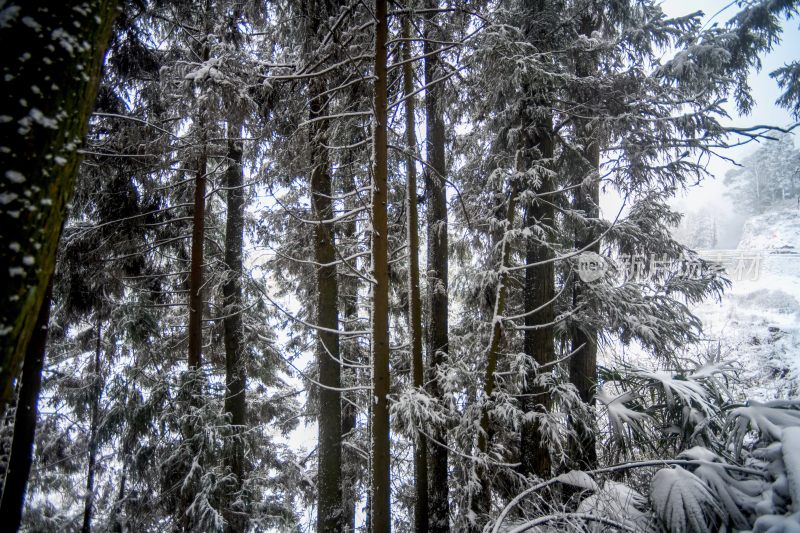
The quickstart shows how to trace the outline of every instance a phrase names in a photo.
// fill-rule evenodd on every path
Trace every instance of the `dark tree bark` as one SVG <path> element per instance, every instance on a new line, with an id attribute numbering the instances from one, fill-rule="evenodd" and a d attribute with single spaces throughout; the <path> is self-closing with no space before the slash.
<path id="1" fill-rule="evenodd" d="M 234 121 L 228 126 L 228 153 L 229 165 L 226 172 L 227 208 L 225 247 L 226 280 L 223 286 L 224 317 L 223 322 L 226 363 L 226 394 L 223 408 L 230 418 L 231 431 L 226 442 L 228 447 L 225 453 L 225 464 L 236 479 L 230 490 L 234 496 L 241 491 L 244 474 L 244 450 L 243 435 L 246 428 L 246 372 L 243 357 L 243 332 L 242 320 L 243 298 L 242 294 L 244 209 L 245 205 L 243 181 L 241 125 Z M 247 516 L 244 509 L 232 509 L 230 500 L 226 508 L 227 532 L 245 531 L 247 523 Z"/>
<path id="2" fill-rule="evenodd" d="M 553 253 L 547 245 L 529 239 L 526 250 L 526 268 L 524 295 L 525 329 L 524 334 L 524 352 L 534 360 L 537 365 L 544 365 L 554 361 L 554 317 L 555 276 L 554 263 L 538 264 L 553 259 Z M 551 462 L 547 447 L 542 444 L 538 423 L 533 420 L 524 423 L 521 432 L 521 472 L 526 475 L 534 474 L 542 479 L 550 476 Z M 545 388 L 534 385 L 539 372 L 532 368 L 527 374 L 523 394 L 522 409 L 525 413 L 546 412 L 552 407 Z M 554 227 L 554 214 L 553 199 L 551 195 L 535 201 L 526 209 L 525 224 L 529 229 L 535 226 Z M 537 125 L 535 135 L 528 158 L 549 160 L 553 157 L 552 120 L 545 120 Z M 546 195 L 556 189 L 552 178 L 545 177 L 535 194 Z"/>
<path id="3" fill-rule="evenodd" d="M 534 195 L 534 199 L 526 204 L 524 226 L 531 229 L 532 237 L 526 242 L 525 257 L 526 266 L 523 298 L 524 320 L 524 333 L 523 346 L 525 354 L 533 360 L 534 365 L 526 374 L 520 408 L 527 414 L 546 413 L 553 407 L 546 388 L 534 385 L 539 374 L 536 367 L 550 363 L 555 359 L 554 328 L 555 267 L 552 249 L 545 245 L 549 238 L 533 228 L 547 229 L 555 227 L 554 194 L 556 185 L 553 177 L 544 172 L 539 174 L 542 180 L 540 185 L 526 185 Z M 522 109 L 522 127 L 523 158 L 525 170 L 535 165 L 551 168 L 554 154 L 554 137 L 552 116 L 544 110 L 551 107 L 549 102 L 553 96 L 547 84 L 539 82 L 530 86 L 526 85 L 526 102 Z M 542 444 L 542 434 L 536 419 L 522 423 L 520 444 L 520 473 L 546 478 L 550 477 L 551 463 L 547 447 Z M 528 40 L 538 48 L 543 50 L 552 46 L 548 35 L 560 15 L 544 0 L 524 0 L 525 10 L 521 26 Z"/>
<path id="4" fill-rule="evenodd" d="M 205 104 L 201 102 L 195 110 L 192 126 L 197 137 L 198 151 L 193 162 L 195 168 L 190 261 L 189 271 L 188 318 L 187 332 L 188 338 L 187 370 L 181 392 L 188 395 L 188 409 L 198 409 L 203 403 L 204 379 L 201 372 L 203 361 L 203 317 L 205 313 L 204 287 L 205 283 L 205 265 L 204 252 L 205 242 L 206 200 L 208 177 L 208 125 L 205 117 L 206 113 Z M 191 510 L 197 488 L 196 484 L 191 488 L 185 487 L 180 491 L 177 511 L 180 517 L 181 526 L 184 531 L 197 529 L 197 516 Z M 202 428 L 197 427 L 196 417 L 190 417 L 188 423 L 183 425 L 183 444 L 186 448 L 188 457 L 203 460 L 197 437 Z M 206 63 L 210 58 L 211 12 L 211 0 L 206 0 L 203 7 L 205 24 L 203 39 L 196 41 L 200 48 L 194 52 Z M 179 475 L 187 479 L 191 464 L 184 464 Z"/>
<path id="5" fill-rule="evenodd" d="M 313 164 L 311 179 L 311 196 L 314 218 L 318 221 L 314 227 L 314 250 L 317 267 L 317 325 L 322 329 L 318 330 L 317 359 L 320 383 L 318 428 L 319 432 L 318 469 L 318 507 L 317 532 L 342 531 L 343 519 L 341 480 L 342 422 L 341 413 L 341 375 L 338 327 L 338 289 L 334 233 L 332 195 L 332 187 L 327 148 L 327 120 L 316 121 L 312 128 Z M 314 96 L 311 101 L 310 119 L 326 115 L 328 111 L 327 96 Z M 312 94 L 318 95 L 324 91 L 325 85 L 319 77 L 311 81 Z"/>
<path id="6" fill-rule="evenodd" d="M 205 200 L 207 181 L 207 157 L 205 143 L 205 134 L 203 134 L 201 153 L 197 162 L 193 208 L 190 279 L 189 285 L 188 334 L 188 365 L 190 370 L 199 370 L 202 363 L 202 353 L 203 335 L 202 328 L 204 301 L 203 297 L 204 269 L 205 208 Z"/>
<path id="7" fill-rule="evenodd" d="M 442 82 L 427 87 L 425 100 L 426 122 L 426 154 L 425 193 L 427 201 L 427 297 L 429 307 L 426 344 L 430 368 L 429 381 L 429 391 L 434 398 L 442 399 L 443 393 L 437 377 L 438 371 L 448 353 L 448 288 L 449 278 L 448 243 L 448 224 L 446 190 L 445 132 Z M 448 460 L 448 449 L 442 446 L 436 445 L 430 447 L 429 483 L 430 531 L 440 533 L 449 531 Z M 424 76 L 426 87 L 441 76 L 440 59 L 436 53 L 436 46 L 428 39 L 436 39 L 433 15 L 427 14 L 423 50 L 425 55 Z M 443 444 L 447 444 L 446 428 L 434 428 L 432 437 Z M 428 3 L 428 7 L 435 8 L 439 3 L 434 0 Z"/>
<path id="8" fill-rule="evenodd" d="M 311 204 L 316 222 L 314 226 L 314 259 L 316 263 L 317 314 L 316 323 L 320 328 L 317 332 L 316 356 L 318 371 L 319 389 L 317 500 L 317 529 L 318 533 L 344 530 L 344 516 L 342 492 L 342 420 L 340 346 L 339 342 L 338 289 L 332 196 L 332 182 L 327 144 L 329 121 L 317 120 L 310 126 L 311 166 L 310 186 Z M 306 5 L 308 22 L 306 47 L 311 55 L 319 34 L 327 30 L 326 24 L 330 6 L 321 1 Z M 324 77 L 318 76 L 310 80 L 310 108 L 309 117 L 312 121 L 328 114 L 330 95 L 323 94 L 327 87 Z"/>
<path id="9" fill-rule="evenodd" d="M 0 138 L 4 147 L 0 154 L 0 194 L 5 198 L 0 210 L 0 285 L 3 289 L 0 293 L 0 413 L 5 410 L 27 351 L 55 264 L 55 255 L 80 159 L 77 150 L 86 133 L 99 82 L 101 65 L 110 36 L 117 5 L 116 0 L 86 0 L 86 10 L 75 11 L 73 3 L 42 0 L 16 0 L 4 6 L 5 13 L 13 13 L 0 28 L 0 40 L 5 58 L 2 69 L 3 88 L 0 92 L 0 110 L 11 119 L 0 122 Z"/>
<path id="10" fill-rule="evenodd" d="M 38 400 L 41 387 L 51 304 L 52 279 L 46 291 L 44 301 L 40 309 L 32 339 L 28 346 L 23 368 L 14 426 L 14 430 L 8 467 L 5 478 L 0 506 L 0 521 L 8 531 L 17 531 L 20 526 L 24 504 L 27 484 L 33 459 L 34 441 L 38 409 Z"/>
<path id="11" fill-rule="evenodd" d="M 96 328 L 97 332 L 95 355 L 93 371 L 93 385 L 94 393 L 92 397 L 91 410 L 89 449 L 83 519 L 81 533 L 91 533 L 94 505 L 94 482 L 96 471 L 96 461 L 99 444 L 98 434 L 100 418 L 99 411 L 102 389 L 102 383 L 100 370 L 102 347 L 102 322 L 98 313 Z"/>
<path id="12" fill-rule="evenodd" d="M 576 135 L 581 152 L 574 183 L 579 186 L 575 192 L 573 209 L 582 213 L 586 219 L 595 220 L 599 217 L 599 167 L 600 153 L 599 140 L 590 117 L 585 116 L 576 119 Z M 586 403 L 591 413 L 595 404 L 595 389 L 597 381 L 597 332 L 590 324 L 575 324 L 571 331 L 571 348 L 574 353 L 570 359 L 570 381 L 576 388 L 582 401 Z M 574 447 L 574 459 L 578 468 L 591 469 L 597 467 L 596 437 L 593 426 L 574 421 L 577 440 Z M 600 249 L 600 242 L 594 242 L 597 238 L 597 233 L 589 223 L 577 222 L 575 232 L 575 248 L 597 253 Z M 580 54 L 576 61 L 576 74 L 584 78 L 593 75 L 597 68 L 591 53 L 586 52 Z M 588 296 L 583 282 L 576 277 L 573 287 L 573 308 Z M 581 21 L 581 34 L 590 36 L 595 27 L 595 23 L 590 15 L 585 15 Z M 588 105 L 594 101 L 595 96 L 589 91 L 584 91 L 579 97 Z"/>
<path id="13" fill-rule="evenodd" d="M 388 236 L 387 204 L 388 200 L 387 89 L 387 55 L 388 17 L 386 0 L 375 0 L 375 53 L 374 68 L 375 82 L 374 89 L 373 160 L 373 180 L 371 204 L 372 214 L 372 232 L 371 241 L 373 286 L 372 321 L 373 396 L 371 433 L 372 447 L 371 453 L 372 467 L 370 513 L 370 530 L 374 533 L 387 533 L 391 530 L 389 409 L 387 396 L 390 388 L 389 303 Z"/>
<path id="14" fill-rule="evenodd" d="M 202 109 L 198 109 L 195 126 L 199 136 L 200 149 L 196 163 L 195 187 L 193 203 L 192 226 L 188 313 L 188 367 L 190 371 L 198 371 L 202 364 L 203 329 L 202 331 L 204 304 L 203 292 L 204 280 L 204 252 L 205 230 L 208 153 L 208 137 Z M 210 59 L 209 37 L 211 32 L 210 24 L 211 8 L 211 0 L 206 0 L 204 8 L 206 23 L 204 40 L 200 52 L 204 63 Z M 192 379 L 192 393 L 193 397 L 200 391 L 196 388 L 199 384 L 195 375 Z"/>
<path id="15" fill-rule="evenodd" d="M 403 49 L 403 74 L 406 122 L 405 126 L 407 157 L 406 156 L 407 176 L 406 200 L 409 264 L 409 319 L 411 339 L 411 362 L 413 387 L 420 389 L 424 386 L 423 341 L 419 265 L 419 236 L 418 231 L 419 221 L 417 205 L 417 180 L 415 155 L 417 144 L 415 130 L 416 124 L 414 99 L 412 95 L 414 91 L 414 75 L 411 60 L 411 41 L 410 19 L 407 15 L 403 20 L 402 36 L 406 40 Z M 419 533 L 428 531 L 429 514 L 428 497 L 427 440 L 421 432 L 415 434 L 414 464 L 415 486 L 414 519 L 414 530 Z"/>

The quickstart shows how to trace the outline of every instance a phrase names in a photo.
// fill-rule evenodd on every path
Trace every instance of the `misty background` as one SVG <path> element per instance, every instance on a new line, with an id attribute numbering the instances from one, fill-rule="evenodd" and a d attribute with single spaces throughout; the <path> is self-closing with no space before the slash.
<path id="1" fill-rule="evenodd" d="M 732 197 L 732 187 L 724 183 L 727 173 L 741 169 L 742 164 L 770 141 L 753 142 L 720 151 L 718 156 L 706 162 L 709 176 L 698 184 L 678 192 L 672 203 L 673 207 L 684 215 L 683 223 L 674 231 L 676 239 L 689 246 L 700 249 L 735 249 L 739 243 L 744 225 L 748 218 L 756 213 L 739 197 Z M 750 82 L 754 97 L 754 105 L 750 115 L 739 115 L 734 102 L 728 101 L 723 106 L 729 114 L 729 119 L 723 125 L 750 127 L 760 125 L 790 127 L 793 122 L 787 110 L 779 108 L 775 103 L 781 93 L 775 80 L 769 77 L 769 73 L 795 59 L 800 49 L 800 29 L 791 22 L 784 22 L 783 40 L 762 60 L 761 70 L 751 71 Z M 738 10 L 736 3 L 728 0 L 704 0 L 697 2 L 687 2 L 683 0 L 666 0 L 661 4 L 665 14 L 674 17 L 683 16 L 694 11 L 704 11 L 706 25 L 722 24 Z M 601 207 L 605 218 L 613 220 L 622 205 L 622 200 L 614 191 L 604 190 L 601 199 Z M 779 203 L 782 208 L 792 207 L 797 209 L 797 196 L 787 189 L 786 199 Z M 791 136 L 796 151 L 800 146 L 796 130 Z"/>

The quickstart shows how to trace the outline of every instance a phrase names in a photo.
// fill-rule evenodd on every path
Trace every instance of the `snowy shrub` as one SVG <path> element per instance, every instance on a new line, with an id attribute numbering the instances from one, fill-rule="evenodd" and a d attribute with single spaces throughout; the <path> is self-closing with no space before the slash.
<path id="1" fill-rule="evenodd" d="M 725 430 L 724 448 L 716 452 L 699 446 L 688 449 L 677 456 L 690 464 L 661 469 L 652 477 L 650 498 L 654 511 L 667 531 L 706 531 L 715 526 L 745 530 L 779 532 L 800 530 L 800 466 L 800 401 L 777 401 L 768 403 L 751 402 L 730 412 Z M 724 459 L 731 452 L 734 463 Z"/>

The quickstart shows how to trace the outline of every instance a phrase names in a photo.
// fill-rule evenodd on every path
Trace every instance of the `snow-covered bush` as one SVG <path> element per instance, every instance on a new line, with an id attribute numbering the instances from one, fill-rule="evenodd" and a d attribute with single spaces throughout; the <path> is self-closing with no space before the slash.
<path id="1" fill-rule="evenodd" d="M 703 367 L 684 377 L 635 369 L 617 375 L 619 382 L 606 382 L 597 397 L 608 418 L 608 448 L 624 450 L 630 461 L 591 471 L 571 471 L 528 488 L 511 501 L 492 523 L 493 531 L 524 531 L 535 526 L 561 524 L 590 531 L 665 531 L 677 533 L 716 531 L 800 532 L 800 401 L 747 402 L 743 405 L 726 406 L 716 394 L 725 366 Z M 663 446 L 645 447 L 644 443 L 654 439 L 659 426 L 655 421 L 668 422 L 670 411 L 679 425 L 659 429 L 682 435 L 672 445 L 674 459 L 668 459 Z M 623 456 L 622 452 L 612 453 L 611 458 Z M 512 519 L 512 510 L 521 514 Z"/>

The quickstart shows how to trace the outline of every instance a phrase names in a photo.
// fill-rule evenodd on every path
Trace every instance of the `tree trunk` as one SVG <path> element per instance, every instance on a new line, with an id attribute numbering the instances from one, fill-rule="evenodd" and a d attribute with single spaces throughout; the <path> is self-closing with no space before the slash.
<path id="1" fill-rule="evenodd" d="M 229 165 L 226 172 L 227 200 L 227 211 L 225 241 L 226 278 L 223 288 L 224 317 L 223 322 L 226 363 L 226 394 L 223 408 L 230 418 L 231 431 L 227 438 L 228 448 L 225 453 L 225 464 L 235 479 L 231 489 L 233 501 L 240 495 L 244 474 L 244 448 L 243 437 L 246 426 L 246 371 L 243 356 L 242 296 L 244 211 L 245 203 L 243 181 L 242 154 L 241 125 L 234 120 L 228 126 L 228 151 Z M 247 523 L 246 509 L 233 509 L 229 500 L 226 506 L 226 531 L 245 531 Z"/>
<path id="2" fill-rule="evenodd" d="M 570 381 L 576 388 L 582 401 L 592 410 L 595 404 L 595 394 L 597 366 L 597 331 L 588 325 L 574 325 L 571 332 L 571 348 L 574 353 L 570 359 Z M 596 468 L 597 462 L 596 441 L 593 429 L 582 424 L 577 424 L 576 430 L 578 439 L 575 459 L 580 468 L 585 469 Z M 599 189 L 596 181 L 586 189 L 582 187 L 577 191 L 574 205 L 575 209 L 583 212 L 588 218 L 597 218 L 598 214 Z M 599 243 L 587 246 L 596 239 L 595 232 L 586 227 L 576 230 L 576 249 L 582 249 L 588 247 L 587 250 L 595 253 L 599 252 Z M 573 290 L 573 308 L 577 307 L 585 297 L 585 290 L 580 280 L 576 278 Z M 587 150 L 587 159 L 598 161 L 599 157 L 594 157 L 591 152 L 597 152 L 595 145 Z"/>
<path id="3" fill-rule="evenodd" d="M 189 293 L 188 326 L 188 366 L 190 371 L 198 371 L 202 364 L 202 355 L 203 333 L 202 329 L 204 304 L 203 294 L 204 278 L 204 254 L 206 203 L 205 199 L 207 183 L 208 149 L 208 138 L 204 115 L 204 109 L 198 109 L 195 126 L 200 135 L 200 150 L 197 161 L 193 207 Z M 205 36 L 200 53 L 204 62 L 210 60 L 210 47 L 208 43 L 211 31 L 210 24 L 210 16 L 211 6 L 210 0 L 205 1 L 205 17 L 206 21 Z M 192 388 L 199 383 L 194 375 L 192 379 Z M 194 387 L 192 392 L 193 396 L 200 391 Z"/>
<path id="4" fill-rule="evenodd" d="M 554 313 L 555 277 L 554 262 L 526 268 L 524 296 L 525 328 L 524 335 L 524 352 L 540 366 L 554 361 Z M 542 442 L 542 436 L 536 419 L 524 422 L 521 432 L 521 470 L 524 475 L 535 475 L 541 478 L 549 478 L 551 465 L 548 449 Z M 526 413 L 545 413 L 552 408 L 547 389 L 534 385 L 539 373 L 535 368 L 528 371 L 523 389 L 522 410 Z M 552 195 L 539 199 L 527 207 L 525 224 L 526 228 L 541 227 L 552 227 L 555 221 Z M 553 157 L 552 120 L 548 119 L 538 124 L 532 150 L 538 152 L 534 157 L 547 160 Z M 552 259 L 553 253 L 549 247 L 529 239 L 526 248 L 526 265 L 532 265 Z M 536 194 L 547 194 L 556 189 L 551 177 L 544 177 Z"/>
<path id="5" fill-rule="evenodd" d="M 577 118 L 576 123 L 576 135 L 582 151 L 583 164 L 577 165 L 577 169 L 586 169 L 576 173 L 574 185 L 579 185 L 575 192 L 574 209 L 582 213 L 585 218 L 596 220 L 599 216 L 599 139 L 590 118 Z M 597 381 L 597 331 L 588 324 L 574 324 L 571 333 L 571 348 L 574 353 L 570 359 L 570 381 L 576 388 L 580 397 L 593 415 L 595 400 L 595 389 Z M 597 466 L 596 440 L 593 424 L 587 425 L 578 422 L 575 426 L 577 439 L 574 456 L 577 467 L 583 469 L 591 469 Z M 600 249 L 599 242 L 592 244 L 597 238 L 596 232 L 590 225 L 578 222 L 575 232 L 575 248 L 598 253 Z M 594 59 L 587 53 L 582 53 L 576 64 L 576 73 L 583 78 L 593 75 L 597 68 Z M 576 276 L 573 287 L 573 307 L 577 307 L 587 296 L 583 282 Z M 594 27 L 591 17 L 587 15 L 582 20 L 582 34 L 590 36 Z M 581 94 L 582 100 L 588 104 L 593 101 L 593 94 Z"/>
<path id="6" fill-rule="evenodd" d="M 127 530 L 123 507 L 126 493 L 127 469 L 127 460 L 128 456 L 127 452 L 123 452 L 122 461 L 122 469 L 117 497 L 113 508 L 110 523 L 111 530 L 115 533 L 123 533 Z"/>
<path id="7" fill-rule="evenodd" d="M 343 525 L 344 531 L 355 532 L 355 525 L 357 498 L 356 488 L 360 456 L 352 449 L 345 446 L 347 440 L 354 440 L 353 433 L 357 426 L 357 408 L 344 392 L 342 397 L 342 473 Z M 344 314 L 344 331 L 350 331 L 357 329 L 358 313 L 359 281 L 348 273 L 340 277 L 339 288 L 340 303 Z M 348 365 L 367 365 L 368 363 L 359 345 L 359 339 L 352 337 L 340 340 L 340 350 L 342 362 Z M 341 223 L 341 234 L 346 243 L 353 243 L 357 231 L 355 217 Z M 357 368 L 352 366 L 342 366 L 343 383 L 349 384 L 358 382 Z M 344 172 L 341 189 L 346 192 L 355 190 L 355 183 L 352 175 Z M 353 194 L 344 200 L 344 211 L 351 211 L 360 206 L 360 202 Z M 353 162 L 352 154 L 348 153 L 348 166 Z"/>
<path id="8" fill-rule="evenodd" d="M 323 329 L 318 330 L 317 357 L 320 387 L 318 427 L 319 435 L 318 466 L 318 503 L 317 532 L 342 531 L 344 517 L 341 482 L 342 429 L 341 402 L 341 375 L 338 327 L 338 287 L 334 233 L 332 195 L 332 188 L 327 147 L 327 121 L 322 120 L 314 123 L 311 129 L 313 153 L 313 168 L 311 178 L 311 196 L 314 218 L 318 221 L 314 227 L 314 250 L 317 267 L 317 325 Z M 311 80 L 311 101 L 310 120 L 326 115 L 328 111 L 327 96 L 321 94 L 325 89 L 325 84 L 319 77 Z"/>
<path id="9" fill-rule="evenodd" d="M 4 5 L 4 12 L 13 13 L 0 28 L 0 34 L 5 60 L 3 64 L 4 85 L 0 100 L 0 110 L 11 119 L 0 123 L 0 134 L 4 147 L 0 154 L 0 196 L 5 198 L 0 210 L 0 285 L 3 289 L 0 293 L 0 413 L 4 412 L 35 330 L 36 323 L 55 264 L 56 251 L 80 159 L 77 150 L 86 133 L 99 82 L 101 65 L 110 36 L 117 5 L 116 0 L 86 0 L 86 10 L 75 11 L 71 2 L 56 3 L 46 0 L 15 0 Z M 68 35 L 59 36 L 56 30 L 69 27 Z M 89 46 L 78 46 L 85 41 Z"/>
<path id="10" fill-rule="evenodd" d="M 574 353 L 570 359 L 570 381 L 576 388 L 582 401 L 584 401 L 592 412 L 595 404 L 595 389 L 597 381 L 597 331 L 589 325 L 581 324 L 572 326 L 571 337 L 571 348 Z M 594 469 L 597 465 L 596 439 L 592 428 L 578 423 L 576 430 L 578 440 L 575 459 L 578 466 L 583 469 Z M 576 192 L 574 208 L 584 213 L 586 217 L 596 219 L 599 215 L 599 188 L 595 178 L 589 187 L 580 187 Z M 576 229 L 575 248 L 584 250 L 599 253 L 599 242 L 589 246 L 596 238 L 595 232 L 586 227 Z M 586 292 L 580 279 L 576 279 L 573 289 L 573 309 L 584 300 Z M 595 169 L 599 168 L 599 160 L 597 144 L 587 146 L 586 157 Z"/>
<path id="11" fill-rule="evenodd" d="M 5 478 L 0 506 L 0 521 L 8 531 L 17 531 L 20 526 L 25 499 L 26 487 L 33 459 L 33 450 L 38 408 L 38 401 L 41 385 L 51 304 L 52 279 L 46 291 L 44 301 L 40 309 L 34 333 L 28 348 L 24 363 L 14 425 L 14 430 L 8 467 Z"/>
<path id="12" fill-rule="evenodd" d="M 402 34 L 405 41 L 403 49 L 403 73 L 406 122 L 405 126 L 407 155 L 406 159 L 407 175 L 406 199 L 409 264 L 409 317 L 411 341 L 411 361 L 413 388 L 420 389 L 424 387 L 423 344 L 419 266 L 419 236 L 418 231 L 419 221 L 417 205 L 417 181 L 415 156 L 417 144 L 415 130 L 416 124 L 414 99 L 412 95 L 414 91 L 414 75 L 411 60 L 411 43 L 410 16 L 405 16 L 403 20 Z M 421 432 L 415 434 L 414 464 L 415 486 L 414 519 L 414 531 L 419 532 L 427 532 L 429 519 L 428 498 L 427 440 Z"/>
<path id="13" fill-rule="evenodd" d="M 372 451 L 371 455 L 372 465 L 370 520 L 372 533 L 389 532 L 391 528 L 389 410 L 387 396 L 390 388 L 389 306 L 388 237 L 387 204 L 388 200 L 387 91 L 387 52 L 388 20 L 386 0 L 375 0 L 375 65 L 373 145 L 373 178 L 371 203 L 372 215 L 372 251 L 373 298 L 372 321 L 373 379 L 372 424 L 371 429 Z"/>
<path id="14" fill-rule="evenodd" d="M 202 363 L 202 349 L 203 335 L 202 331 L 203 311 L 203 266 L 204 258 L 203 254 L 205 229 L 205 201 L 207 178 L 207 161 L 205 133 L 203 133 L 201 142 L 203 146 L 198 160 L 195 181 L 194 202 L 191 247 L 191 259 L 189 293 L 189 310 L 188 333 L 189 344 L 188 353 L 188 365 L 190 370 L 199 370 Z"/>
<path id="15" fill-rule="evenodd" d="M 428 377 L 430 394 L 439 401 L 444 398 L 438 378 L 438 371 L 448 353 L 448 285 L 449 281 L 447 204 L 445 179 L 446 174 L 443 94 L 441 82 L 428 86 L 441 76 L 440 59 L 435 52 L 437 46 L 427 39 L 436 39 L 433 15 L 427 14 L 426 18 L 423 51 L 425 55 L 424 74 L 426 89 L 425 105 L 426 115 L 426 152 L 425 193 L 427 201 L 427 294 L 429 309 L 426 345 L 430 369 Z M 448 461 L 448 449 L 439 445 L 430 446 L 429 490 L 430 494 L 430 531 L 436 533 L 449 532 Z M 443 444 L 447 444 L 446 428 L 434 428 L 432 437 Z M 437 8 L 439 3 L 434 0 L 428 3 L 428 7 Z"/>
<path id="16" fill-rule="evenodd" d="M 516 182 L 512 182 L 507 205 L 505 232 L 502 238 L 501 262 L 496 295 L 491 336 L 486 358 L 487 362 L 484 381 L 481 410 L 480 431 L 478 435 L 478 450 L 483 454 L 487 453 L 491 439 L 489 406 L 495 387 L 495 373 L 497 368 L 503 332 L 503 326 L 501 318 L 504 314 L 506 306 L 508 274 L 506 270 L 509 264 L 511 248 L 508 238 L 508 233 L 514 226 L 518 188 Z M 488 513 L 491 494 L 491 485 L 487 477 L 488 472 L 480 471 L 479 475 L 482 479 L 480 492 L 472 497 L 472 511 L 478 516 Z"/>
<path id="17" fill-rule="evenodd" d="M 90 533 L 94 507 L 94 482 L 96 467 L 96 459 L 99 446 L 98 432 L 99 426 L 99 409 L 102 390 L 102 381 L 100 375 L 100 362 L 102 347 L 102 323 L 98 310 L 97 325 L 97 332 L 93 379 L 95 392 L 92 398 L 90 429 L 89 450 L 83 520 L 81 533 Z"/>
<path id="18" fill-rule="evenodd" d="M 203 353 L 203 317 L 205 313 L 204 287 L 205 281 L 204 268 L 205 222 L 207 214 L 206 196 L 208 167 L 208 125 L 206 118 L 205 99 L 200 98 L 193 120 L 194 133 L 198 135 L 199 150 L 195 162 L 195 185 L 193 201 L 190 264 L 189 271 L 188 318 L 188 350 L 186 379 L 182 384 L 182 392 L 188 395 L 188 408 L 189 412 L 202 407 L 204 383 L 201 372 Z M 178 508 L 182 530 L 187 531 L 196 529 L 197 518 L 191 507 L 198 487 L 195 482 L 191 487 L 186 483 L 180 492 Z M 186 422 L 183 426 L 183 443 L 188 457 L 198 461 L 205 467 L 197 437 L 202 428 L 198 427 L 198 416 L 186 417 Z M 206 62 L 210 59 L 209 39 L 211 34 L 210 20 L 211 0 L 206 0 L 204 7 L 205 28 L 204 39 L 197 41 L 201 48 L 195 52 Z M 185 469 L 181 474 L 186 481 L 191 468 L 191 464 L 183 464 Z"/>
<path id="19" fill-rule="evenodd" d="M 343 394 L 342 409 L 342 441 L 343 445 L 342 452 L 343 464 L 342 479 L 343 531 L 350 532 L 355 532 L 356 507 L 357 503 L 356 485 L 357 481 L 357 466 L 358 454 L 344 447 L 346 439 L 353 439 L 352 434 L 356 428 L 357 418 L 357 411 L 355 406 L 350 402 L 346 400 Z M 360 359 L 356 342 L 352 340 L 341 345 L 342 361 L 347 362 L 356 362 L 360 364 L 368 364 Z M 344 315 L 348 323 L 357 316 L 357 286 L 346 297 L 353 297 L 344 304 Z M 352 329 L 345 326 L 345 330 Z"/>

